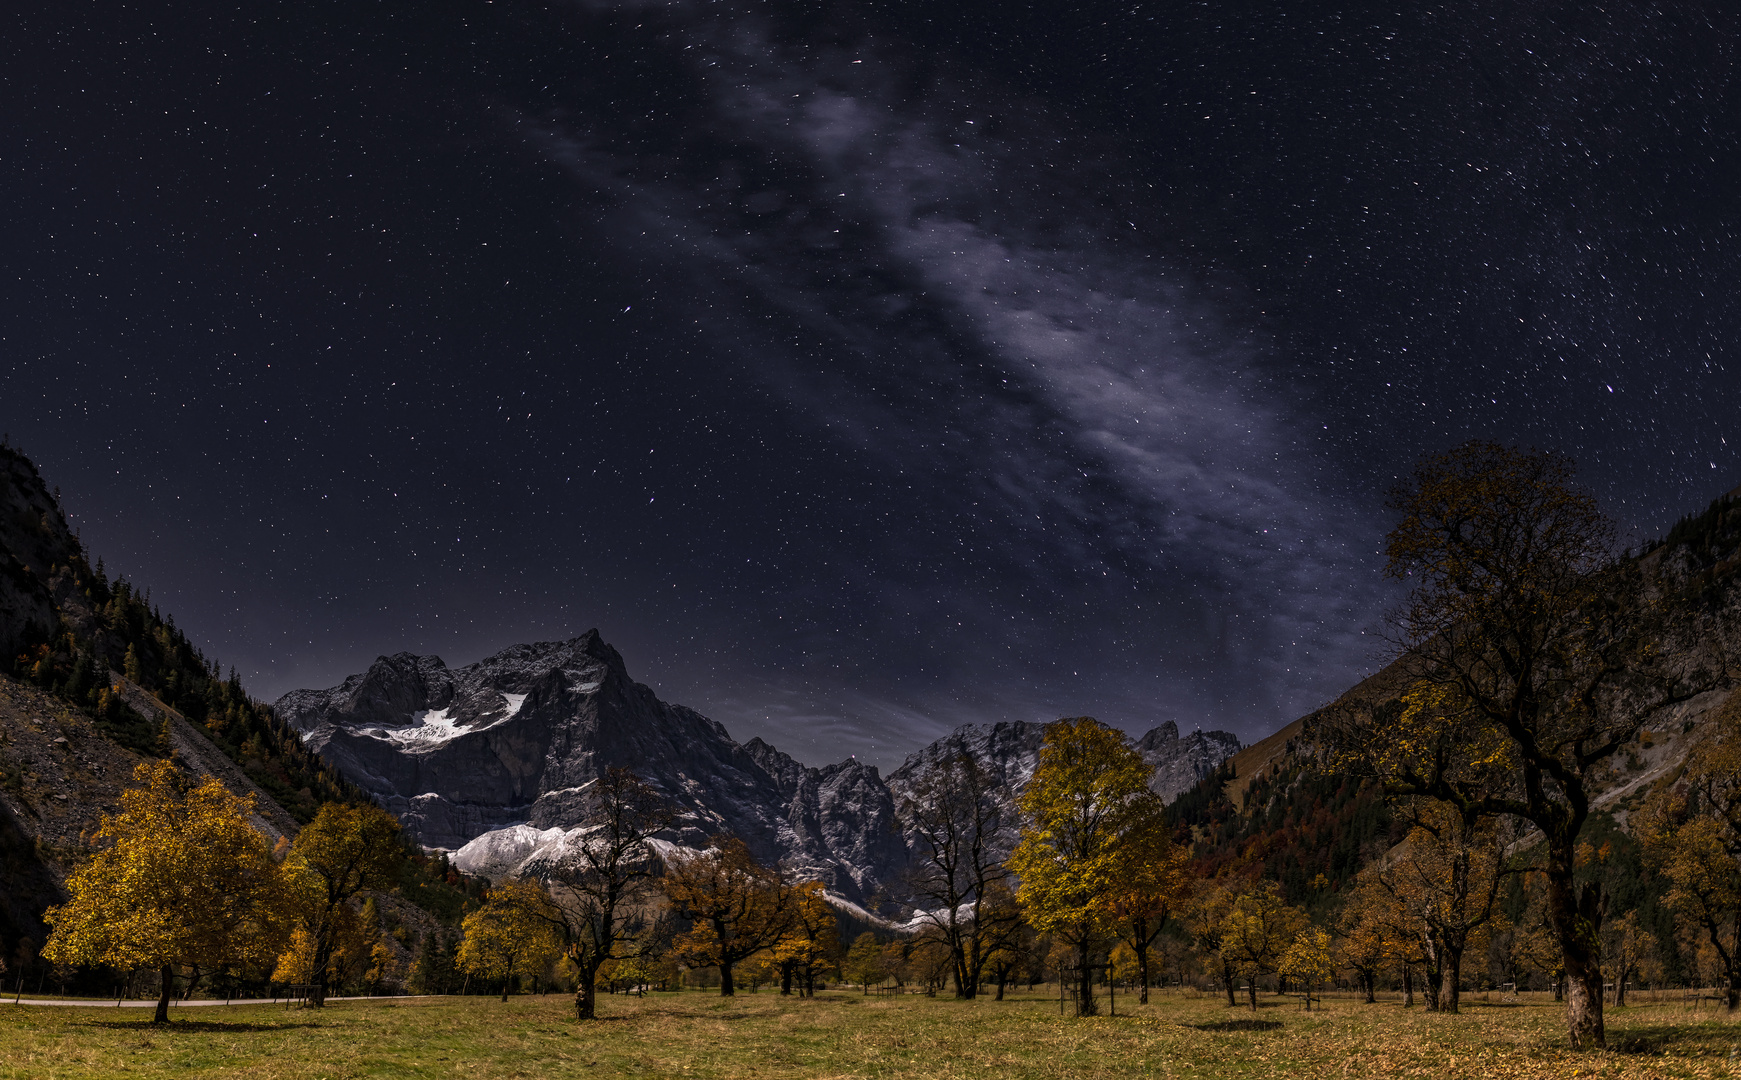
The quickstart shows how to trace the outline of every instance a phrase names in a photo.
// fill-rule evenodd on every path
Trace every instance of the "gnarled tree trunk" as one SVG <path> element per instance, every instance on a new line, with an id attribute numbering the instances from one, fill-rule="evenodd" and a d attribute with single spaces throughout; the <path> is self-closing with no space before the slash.
<path id="1" fill-rule="evenodd" d="M 1605 903 L 1598 884 L 1574 885 L 1571 872 L 1572 852 L 1564 851 L 1550 853 L 1550 869 L 1561 869 L 1560 873 L 1550 872 L 1548 882 L 1548 915 L 1559 941 L 1563 955 L 1569 1041 L 1573 1050 L 1604 1049 L 1606 1045 L 1603 1012 L 1604 997 L 1599 938 Z M 1561 861 L 1564 868 L 1553 867 L 1552 863 Z"/>
<path id="2" fill-rule="evenodd" d="M 1462 951 L 1446 948 L 1444 952 L 1438 995 L 1438 1011 L 1454 1014 L 1459 1013 L 1460 991 L 1460 971 Z"/>
<path id="3" fill-rule="evenodd" d="M 164 1024 L 168 1022 L 168 1008 L 173 986 L 174 975 L 172 966 L 166 964 L 160 967 L 160 993 L 153 1017 L 153 1024 Z"/>

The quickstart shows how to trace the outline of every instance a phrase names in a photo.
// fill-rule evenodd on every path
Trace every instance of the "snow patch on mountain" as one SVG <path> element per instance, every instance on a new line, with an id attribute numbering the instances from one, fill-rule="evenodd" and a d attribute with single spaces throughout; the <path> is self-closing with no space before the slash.
<path id="1" fill-rule="evenodd" d="M 703 852 L 721 835 L 738 836 L 764 864 L 781 864 L 797 876 L 822 880 L 831 894 L 868 912 L 871 896 L 895 897 L 914 854 L 899 804 L 913 793 L 916 773 L 947 754 L 972 753 L 1012 810 L 999 846 L 1012 847 L 1017 824 L 1013 806 L 1035 768 L 1044 725 L 1023 723 L 963 727 L 914 755 L 885 781 L 876 768 L 851 759 L 816 769 L 757 739 L 739 745 L 720 724 L 690 709 L 660 701 L 649 687 L 631 680 L 617 651 L 593 631 L 569 641 L 516 645 L 474 664 L 450 670 L 438 656 L 380 656 L 370 669 L 326 690 L 294 690 L 273 707 L 325 759 L 399 817 L 408 833 L 429 848 L 452 851 L 459 869 L 493 878 L 540 871 L 573 856 L 584 835 L 595 781 L 610 766 L 631 770 L 671 802 L 674 822 L 657 839 L 662 852 Z M 1154 789 L 1170 799 L 1213 768 L 1239 744 L 1226 733 L 1196 733 L 1184 739 L 1167 723 L 1144 736 L 1137 746 L 1155 768 Z"/>

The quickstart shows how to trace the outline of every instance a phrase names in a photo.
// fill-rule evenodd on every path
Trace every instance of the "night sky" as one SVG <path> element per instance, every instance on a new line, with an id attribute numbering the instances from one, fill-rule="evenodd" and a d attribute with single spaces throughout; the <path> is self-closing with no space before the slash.
<path id="1" fill-rule="evenodd" d="M 1261 738 L 1382 663 L 1384 493 L 1416 457 L 1475 436 L 1566 451 L 1630 540 L 1647 539 L 1741 481 L 1741 353 L 1741 98 L 1733 75 L 1741 24 L 1732 3 L 1483 3 L 1375 8 L 1226 3 L 532 3 L 460 0 L 135 5 L 11 3 L 0 38 L 0 427 L 45 470 L 93 553 L 136 582 L 259 697 L 333 684 L 385 652 L 434 652 L 458 666 L 512 643 L 601 631 L 657 691 L 817 765 L 853 753 L 886 766 L 957 723 L 1091 714 L 1139 733 L 1164 719 Z"/>

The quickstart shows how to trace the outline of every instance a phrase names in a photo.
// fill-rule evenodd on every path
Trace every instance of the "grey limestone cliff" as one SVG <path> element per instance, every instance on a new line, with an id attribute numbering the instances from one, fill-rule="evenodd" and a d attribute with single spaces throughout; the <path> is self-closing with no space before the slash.
<path id="1" fill-rule="evenodd" d="M 717 723 L 688 708 L 664 703 L 645 685 L 632 681 L 618 652 L 591 631 L 570 641 L 517 645 L 471 665 L 451 670 L 437 657 L 404 653 L 384 658 L 331 690 L 295 690 L 273 707 L 325 759 L 399 815 L 409 831 L 425 845 L 456 850 L 461 867 L 497 876 L 534 866 L 558 853 L 582 819 L 585 790 L 608 766 L 626 767 L 663 792 L 677 810 L 675 825 L 663 840 L 682 847 L 701 848 L 716 834 L 736 834 L 760 858 L 825 881 L 833 892 L 858 904 L 897 891 L 910 854 L 898 810 L 916 772 L 948 753 L 966 750 L 978 758 L 1011 806 L 1034 770 L 1044 725 L 1024 722 L 962 727 L 913 755 L 885 781 L 874 767 L 850 760 L 819 768 L 806 766 L 758 738 L 740 745 Z M 1239 747 L 1226 732 L 1197 733 L 1182 740 L 1170 722 L 1148 733 L 1137 745 L 1155 769 L 1154 788 L 1170 800 Z"/>
<path id="2" fill-rule="evenodd" d="M 670 842 L 698 849 L 721 832 L 740 836 L 761 859 L 785 861 L 856 901 L 879 886 L 878 869 L 900 865 L 904 852 L 892 828 L 893 806 L 876 769 L 850 761 L 820 769 L 806 768 L 763 742 L 740 745 L 717 723 L 688 708 L 663 703 L 649 688 L 629 678 L 620 655 L 593 631 L 569 641 L 518 645 L 470 666 L 450 670 L 439 658 L 406 654 L 379 658 L 370 669 L 329 690 L 291 692 L 273 706 L 309 745 L 399 816 L 411 833 L 428 846 L 458 849 L 493 832 L 524 826 L 545 834 L 577 826 L 585 788 L 611 765 L 628 768 L 662 791 L 678 811 Z M 532 835 L 523 828 L 500 839 L 519 851 Z"/>

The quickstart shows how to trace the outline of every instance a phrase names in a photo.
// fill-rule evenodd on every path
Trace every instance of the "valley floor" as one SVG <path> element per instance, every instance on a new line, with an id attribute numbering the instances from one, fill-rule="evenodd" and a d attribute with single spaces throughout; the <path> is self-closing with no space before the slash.
<path id="1" fill-rule="evenodd" d="M 865 997 L 854 991 L 827 992 L 809 1001 L 764 992 L 725 1000 L 699 991 L 601 1000 L 602 1021 L 578 1027 L 564 997 L 371 999 L 337 1002 L 321 1012 L 267 1005 L 181 1010 L 163 1030 L 113 1008 L 8 1008 L 0 1012 L 0 1080 L 71 1080 L 97 1077 L 256 1078 L 260 1080 L 473 1077 L 477 1078 L 606 1077 L 761 1078 L 860 1077 L 918 1078 L 1287 1077 L 1580 1078 L 1728 1077 L 1741 1074 L 1741 1021 L 1667 1001 L 1609 1010 L 1610 1052 L 1575 1056 L 1565 1050 L 1561 1008 L 1543 1000 L 1472 1002 L 1454 1018 L 1332 995 L 1321 1011 L 1302 1012 L 1296 999 L 1266 999 L 1257 1014 L 1190 991 L 1157 991 L 1146 1008 L 1121 998 L 1117 1018 L 1060 1019 L 1054 992 L 967 1003 L 915 996 Z"/>

